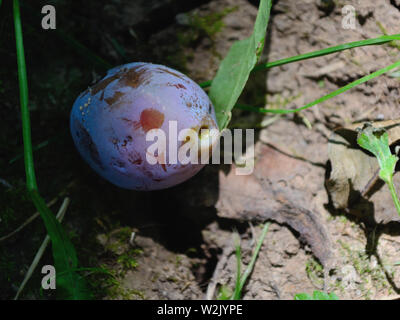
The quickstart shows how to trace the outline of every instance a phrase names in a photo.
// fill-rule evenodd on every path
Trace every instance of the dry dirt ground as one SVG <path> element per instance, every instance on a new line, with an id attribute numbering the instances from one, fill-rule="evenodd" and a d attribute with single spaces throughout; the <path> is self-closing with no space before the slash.
<path id="1" fill-rule="evenodd" d="M 192 264 L 205 264 L 214 271 L 208 274 L 216 285 L 215 295 L 221 285 L 233 288 L 236 274 L 236 263 L 231 230 L 223 225 L 222 219 L 241 221 L 241 236 L 245 264 L 249 262 L 250 254 L 261 228 L 257 226 L 264 218 L 272 218 L 272 224 L 244 293 L 243 299 L 292 299 L 296 293 L 325 288 L 336 293 L 342 299 L 381 299 L 399 296 L 400 268 L 394 265 L 399 261 L 400 243 L 398 222 L 379 221 L 379 212 L 388 210 L 395 221 L 396 216 L 388 191 L 384 186 L 370 197 L 375 212 L 362 212 L 361 217 L 354 216 L 350 210 L 333 210 L 324 184 L 329 171 L 327 142 L 333 129 L 361 120 L 394 119 L 399 118 L 398 101 L 398 78 L 383 76 L 303 113 L 291 116 L 259 118 L 245 113 L 236 113 L 232 122 L 235 127 L 261 127 L 258 138 L 256 165 L 272 167 L 260 173 L 269 184 L 262 187 L 281 191 L 290 202 L 290 211 L 302 207 L 316 215 L 323 237 L 307 241 L 302 233 L 312 232 L 306 228 L 297 228 L 296 222 L 272 214 L 269 210 L 279 211 L 281 207 L 270 205 L 276 193 L 259 189 L 248 183 L 249 192 L 243 191 L 247 197 L 256 196 L 245 201 L 232 184 L 241 182 L 227 178 L 226 172 L 220 171 L 219 199 L 213 199 L 210 194 L 198 195 L 192 206 L 216 207 L 216 219 L 201 230 L 205 258 L 193 261 L 185 255 L 177 255 L 156 244 L 150 239 L 137 234 L 137 243 L 144 248 L 144 255 L 138 259 L 138 269 L 128 272 L 122 283 L 128 288 L 139 290 L 148 298 L 162 298 L 195 299 L 205 297 L 210 280 L 196 279 Z M 391 34 L 396 33 L 400 12 L 395 1 L 338 1 L 326 5 L 321 1 L 300 1 L 280 0 L 274 5 L 267 46 L 262 59 L 270 61 L 343 43 L 378 36 L 385 32 Z M 260 94 L 265 99 L 267 107 L 299 107 L 351 81 L 396 61 L 399 55 L 399 47 L 385 46 L 359 48 L 325 57 L 276 68 L 250 80 L 248 92 L 243 95 L 242 100 L 251 104 L 254 97 L 260 102 Z M 215 0 L 196 9 L 194 13 L 204 16 L 238 6 L 223 18 L 224 27 L 211 38 L 202 39 L 192 47 L 184 49 L 187 72 L 195 79 L 200 81 L 212 78 L 218 65 L 220 57 L 225 55 L 233 41 L 249 36 L 256 13 L 256 7 L 248 1 Z M 342 29 L 342 6 L 352 4 L 357 11 L 356 30 Z M 179 26 L 174 25 L 153 36 L 150 42 L 158 43 L 169 34 L 174 34 Z M 232 209 L 223 204 L 223 197 L 230 197 Z M 206 168 L 198 180 L 203 182 L 209 174 Z M 163 55 L 169 47 L 157 48 L 157 54 Z M 362 218 L 362 214 L 377 216 L 371 221 Z M 212 258 L 214 262 L 208 266 L 206 260 Z M 325 241 L 316 245 L 309 241 Z M 261 197 L 267 197 L 264 202 L 258 203 Z M 227 196 L 222 189 L 230 188 Z M 178 21 L 185 20 L 180 15 Z"/>
<path id="2" fill-rule="evenodd" d="M 59 148 L 56 143 L 39 153 L 37 169 L 41 178 L 41 191 L 49 197 L 62 185 L 72 201 L 65 219 L 65 224 L 84 266 L 104 266 L 115 276 L 93 275 L 89 278 L 100 299 L 200 299 L 217 297 L 221 287 L 233 290 L 236 273 L 236 264 L 233 235 L 237 231 L 240 235 L 244 266 L 248 263 L 264 222 L 271 224 L 254 269 L 243 292 L 243 299 L 291 299 L 298 293 L 324 289 L 344 299 L 392 299 L 400 296 L 400 228 L 387 187 L 383 185 L 365 200 L 369 204 L 363 209 L 334 209 L 325 186 L 331 170 L 328 155 L 328 141 L 334 129 L 357 121 L 400 118 L 398 77 L 384 75 L 326 102 L 301 113 L 285 116 L 264 116 L 235 109 L 231 124 L 231 128 L 257 128 L 255 170 L 251 176 L 237 177 L 230 166 L 209 165 L 187 182 L 169 190 L 146 193 L 121 190 L 100 179 L 85 166 L 69 140 Z M 198 82 L 212 79 L 221 61 L 234 41 L 250 36 L 257 12 L 257 0 L 226 0 L 196 1 L 196 7 L 185 1 L 178 1 L 180 6 L 169 6 L 172 0 L 116 1 L 96 1 L 81 7 L 71 2 L 63 5 L 74 12 L 74 19 L 64 24 L 83 43 L 116 64 L 124 61 L 121 56 L 133 61 L 148 61 L 164 64 L 184 72 Z M 348 42 L 397 33 L 400 16 L 400 2 L 396 0 L 303 1 L 275 0 L 262 61 L 271 61 Z M 394 43 L 380 46 L 364 47 L 259 72 L 252 75 L 240 100 L 245 103 L 273 108 L 292 108 L 302 106 L 366 74 L 399 60 L 400 47 Z M 42 141 L 56 131 L 50 128 L 67 124 L 72 98 L 48 100 L 38 106 L 61 112 L 48 120 L 50 113 L 37 114 L 33 108 L 33 123 L 43 123 L 43 135 L 35 135 L 35 141 Z M 6 244 L 19 246 L 24 259 L 16 274 L 11 274 L 14 285 L 5 284 L 1 298 L 13 296 L 44 234 L 43 226 L 37 221 L 32 233 L 37 242 L 27 251 L 23 233 Z M 85 87 L 69 84 L 69 75 L 86 83 L 101 76 L 95 72 L 83 74 L 71 67 L 68 71 L 57 72 L 54 81 L 62 79 L 65 91 L 78 95 Z M 342 7 L 351 4 L 356 10 L 356 28 L 342 29 Z M 45 69 L 46 61 L 41 69 L 30 68 L 33 80 L 59 68 L 48 62 L 52 70 Z M 36 289 L 25 293 L 24 298 L 38 298 Z M 58 152 L 64 152 L 60 161 L 47 161 Z M 60 60 L 61 65 L 76 64 L 76 59 Z M 23 177 L 23 165 L 20 161 L 16 177 Z M 11 110 L 17 104 L 17 100 L 4 105 Z M 108 30 L 121 46 L 110 41 Z M 10 127 L 9 137 L 20 134 Z M 400 180 L 397 173 L 394 179 L 400 191 Z M 31 280 L 33 286 L 41 280 Z M 52 261 L 49 253 L 44 259 Z M 86 32 L 78 31 L 83 25 Z M 31 204 L 26 211 L 33 211 Z"/>

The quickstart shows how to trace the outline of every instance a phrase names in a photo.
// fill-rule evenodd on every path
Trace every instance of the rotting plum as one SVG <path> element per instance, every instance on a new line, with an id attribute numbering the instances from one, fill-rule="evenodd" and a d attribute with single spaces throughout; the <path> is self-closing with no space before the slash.
<path id="1" fill-rule="evenodd" d="M 206 93 L 193 81 L 183 74 L 165 66 L 148 63 L 137 62 L 127 64 L 111 69 L 104 78 L 80 94 L 73 106 L 70 118 L 70 128 L 74 143 L 84 160 L 101 176 L 119 187 L 137 190 L 154 190 L 166 188 L 183 182 L 198 172 L 205 164 L 188 164 L 164 162 L 151 164 L 147 161 L 146 154 L 149 147 L 155 141 L 146 141 L 146 134 L 152 129 L 161 129 L 165 133 L 168 145 L 169 129 L 169 122 L 175 119 L 178 133 L 186 128 L 198 131 L 199 150 L 210 149 L 215 145 L 216 137 L 201 141 L 200 129 L 218 130 L 214 108 Z M 154 154 L 158 158 L 166 158 L 167 154 Z M 176 143 L 182 145 L 188 141 L 181 141 Z"/>

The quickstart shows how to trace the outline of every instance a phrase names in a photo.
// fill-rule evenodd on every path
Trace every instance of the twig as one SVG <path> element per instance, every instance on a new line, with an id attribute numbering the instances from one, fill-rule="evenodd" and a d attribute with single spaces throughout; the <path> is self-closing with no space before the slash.
<path id="1" fill-rule="evenodd" d="M 47 234 L 46 236 L 40 247 L 33 260 L 26 274 L 24 279 L 19 288 L 13 300 L 17 300 L 20 294 L 24 288 L 26 284 L 31 277 L 41 258 L 47 246 L 50 241 L 50 238 Z M 70 201 L 68 197 L 66 197 L 63 202 L 58 212 L 56 217 L 59 222 L 61 222 L 62 221 L 68 207 Z"/>
<path id="2" fill-rule="evenodd" d="M 226 244 L 224 248 L 220 259 L 219 260 L 215 269 L 212 277 L 208 285 L 206 294 L 205 299 L 208 300 L 212 300 L 215 294 L 217 283 L 220 276 L 221 271 L 223 270 L 227 262 L 228 258 L 232 253 L 234 250 L 231 244 L 232 239 L 229 239 Z"/>
<path id="3" fill-rule="evenodd" d="M 16 229 L 10 233 L 2 237 L 0 237 L 0 242 L 1 242 L 11 237 L 20 231 L 35 219 L 41 214 L 38 212 L 36 212 L 30 217 L 21 225 Z M 48 207 L 50 207 L 57 202 L 58 198 L 54 198 L 49 202 L 47 204 Z"/>

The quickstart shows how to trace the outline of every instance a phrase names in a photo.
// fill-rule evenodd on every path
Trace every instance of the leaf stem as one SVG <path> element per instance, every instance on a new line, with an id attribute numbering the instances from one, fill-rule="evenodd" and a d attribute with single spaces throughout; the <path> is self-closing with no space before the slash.
<path id="1" fill-rule="evenodd" d="M 397 211 L 400 216 L 400 202 L 396 192 L 395 187 L 393 182 L 393 178 L 392 176 L 387 180 L 387 184 L 389 188 L 391 195 Z"/>

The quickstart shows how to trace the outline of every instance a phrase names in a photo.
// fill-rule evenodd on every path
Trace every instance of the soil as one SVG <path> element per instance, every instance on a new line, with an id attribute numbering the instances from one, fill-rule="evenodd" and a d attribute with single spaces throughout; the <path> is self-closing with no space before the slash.
<path id="1" fill-rule="evenodd" d="M 65 196 L 72 200 L 63 223 L 77 249 L 81 265 L 106 268 L 113 276 L 95 273 L 85 274 L 98 299 L 190 299 L 217 298 L 221 287 L 233 290 L 236 274 L 235 233 L 240 235 L 244 266 L 249 263 L 254 246 L 266 221 L 271 224 L 253 271 L 243 292 L 242 299 L 293 299 L 296 293 L 324 290 L 335 293 L 342 299 L 392 299 L 400 296 L 400 227 L 389 192 L 384 184 L 367 199 L 370 205 L 361 211 L 333 208 L 325 184 L 331 169 L 328 156 L 328 141 L 334 129 L 357 121 L 398 119 L 399 80 L 396 76 L 383 75 L 317 106 L 297 114 L 284 116 L 265 116 L 234 109 L 231 128 L 257 128 L 255 174 L 240 181 L 232 175 L 233 166 L 209 165 L 189 181 L 168 190 L 143 193 L 118 189 L 95 175 L 77 154 L 68 132 L 69 111 L 75 98 L 94 81 L 103 76 L 107 67 L 91 58 L 69 40 L 68 34 L 114 66 L 133 61 L 148 61 L 164 64 L 182 71 L 198 82 L 212 79 L 233 42 L 251 34 L 257 11 L 257 1 L 244 0 L 152 1 L 86 1 L 82 6 L 70 1 L 53 1 L 57 9 L 57 32 L 40 30 L 40 2 L 22 8 L 29 83 L 33 143 L 40 147 L 35 153 L 35 166 L 41 194 L 49 201 L 56 197 L 55 212 Z M 396 33 L 400 14 L 397 1 L 302 1 L 280 0 L 274 2 L 262 62 L 271 61 L 344 43 Z M 399 46 L 391 44 L 358 48 L 327 56 L 278 67 L 252 75 L 239 101 L 274 108 L 300 107 L 364 75 L 395 62 L 399 57 Z M 0 180 L 0 237 L 20 226 L 35 210 L 24 190 L 24 173 L 18 91 L 11 9 L 6 1 L 0 11 L 0 54 L 5 65 L 0 70 L 0 115 L 4 123 L 1 127 Z M 46 232 L 40 217 L 12 237 L 0 243 L 0 299 L 13 298 Z M 39 267 L 21 296 L 25 299 L 55 298 L 55 293 L 39 291 L 41 276 Z M 342 29 L 342 7 L 347 4 L 354 6 L 357 16 L 355 29 Z M 51 250 L 47 250 L 40 264 L 52 264 Z M 234 192 L 246 182 L 245 196 Z M 394 180 L 400 191 L 400 180 L 397 173 Z"/>

